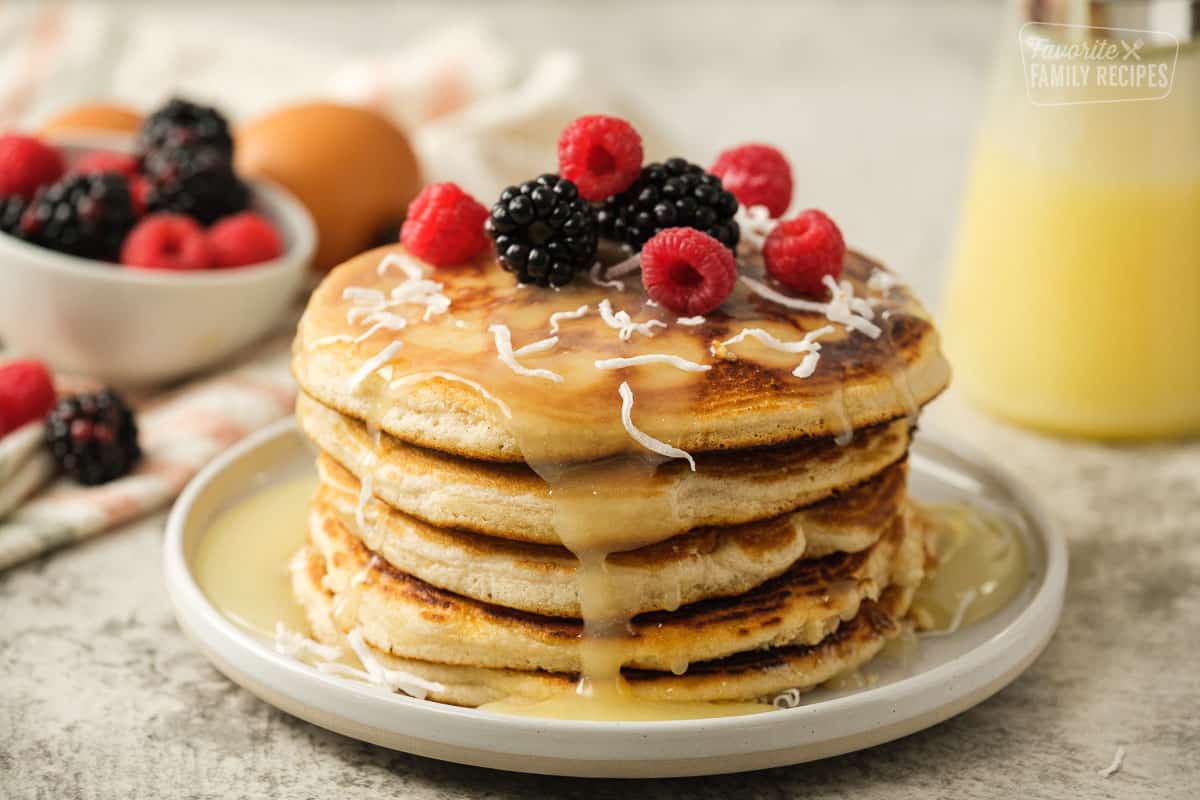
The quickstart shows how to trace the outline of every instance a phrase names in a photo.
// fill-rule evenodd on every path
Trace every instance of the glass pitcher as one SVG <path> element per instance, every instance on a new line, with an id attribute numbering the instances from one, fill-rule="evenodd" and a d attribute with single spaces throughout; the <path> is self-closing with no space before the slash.
<path id="1" fill-rule="evenodd" d="M 1052 432 L 1098 438 L 1181 436 L 1200 433 L 1200 50 L 1197 43 L 1198 1 L 1156 0 L 1149 2 L 1031 2 L 1016 6 L 998 51 L 990 100 L 979 136 L 945 306 L 945 339 L 958 385 L 971 400 L 1005 419 Z"/>

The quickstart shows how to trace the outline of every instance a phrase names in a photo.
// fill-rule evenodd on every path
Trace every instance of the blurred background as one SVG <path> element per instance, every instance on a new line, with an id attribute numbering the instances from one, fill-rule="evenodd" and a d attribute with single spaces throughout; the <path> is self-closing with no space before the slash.
<path id="1" fill-rule="evenodd" d="M 657 130 L 648 156 L 682 155 L 705 165 L 722 149 L 751 139 L 775 144 L 792 159 L 797 185 L 793 209 L 821 207 L 839 221 L 849 243 L 901 271 L 934 306 L 940 295 L 977 118 L 983 106 L 991 55 L 1005 8 L 1003 2 L 761 2 L 355 2 L 217 2 L 9 3 L 0 7 L 0 126 L 31 125 L 78 101 L 109 99 L 149 111 L 174 92 L 215 104 L 240 121 L 293 101 L 327 96 L 382 104 L 409 127 L 432 112 L 431 100 L 453 103 L 438 78 L 464 64 L 475 90 L 536 106 L 556 91 L 572 95 L 558 116 L 612 108 L 628 115 L 641 130 Z M 528 148 L 552 168 L 553 151 L 540 146 Z M 498 158 L 511 158 L 513 148 L 496 146 Z M 405 86 L 389 104 L 388 87 Z M 550 142 L 562 125 L 548 124 Z M 474 186 L 483 197 L 494 188 Z"/>

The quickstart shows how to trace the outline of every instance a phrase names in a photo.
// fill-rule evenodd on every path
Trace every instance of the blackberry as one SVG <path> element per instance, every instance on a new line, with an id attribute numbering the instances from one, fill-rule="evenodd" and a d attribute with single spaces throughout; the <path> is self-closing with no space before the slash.
<path id="1" fill-rule="evenodd" d="M 690 227 L 708 234 L 732 250 L 736 247 L 741 232 L 734 218 L 739 205 L 736 197 L 724 189 L 718 177 L 681 158 L 673 158 L 661 163 L 653 163 L 642 168 L 640 175 L 628 190 L 605 201 L 598 209 L 597 216 L 601 235 L 625 243 L 638 250 L 659 231 L 673 227 Z"/>
<path id="2" fill-rule="evenodd" d="M 553 174 L 546 174 L 518 186 L 505 189 L 491 209 L 485 228 L 494 241 L 500 263 L 507 270 L 514 273 L 520 283 L 559 287 L 569 283 L 579 271 L 588 269 L 594 264 L 598 242 L 594 210 L 579 194 L 575 183 Z"/>
<path id="3" fill-rule="evenodd" d="M 84 485 L 97 485 L 117 479 L 129 473 L 141 457 L 137 426 L 132 412 L 119 395 L 112 390 L 106 389 L 97 393 L 76 395 L 62 399 L 47 417 L 45 439 L 53 457 L 63 471 Z"/>
<path id="4" fill-rule="evenodd" d="M 137 217 L 126 179 L 119 174 L 71 174 L 39 192 L 30 203 L 19 224 L 21 234 L 29 241 L 57 251 L 91 259 L 116 261 L 123 239 L 136 222 Z"/>
<path id="5" fill-rule="evenodd" d="M 162 153 L 183 149 L 211 149 L 222 154 L 226 160 L 232 160 L 233 142 L 226 119 L 213 108 L 197 104 L 175 97 L 144 120 L 138 136 L 137 151 L 141 158 L 152 160 Z"/>
<path id="6" fill-rule="evenodd" d="M 192 150 L 160 151 L 152 162 L 147 161 L 149 187 L 146 199 L 147 209 L 152 212 L 165 211 L 189 215 L 205 226 L 225 216 L 245 210 L 249 203 L 249 190 L 235 173 L 232 164 L 224 154 L 215 149 L 201 148 Z"/>
<path id="7" fill-rule="evenodd" d="M 21 236 L 20 223 L 22 216 L 28 204 L 26 200 L 18 194 L 0 198 L 0 232 L 16 236 Z"/>

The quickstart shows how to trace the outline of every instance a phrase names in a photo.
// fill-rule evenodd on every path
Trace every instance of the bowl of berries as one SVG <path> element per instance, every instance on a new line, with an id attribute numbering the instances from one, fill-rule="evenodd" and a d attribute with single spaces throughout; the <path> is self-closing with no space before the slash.
<path id="1" fill-rule="evenodd" d="M 106 136 L 44 140 L 16 133 L 0 134 L 0 340 L 15 350 L 44 359 L 55 369 L 125 386 L 161 384 L 212 366 L 270 331 L 293 304 L 306 279 L 315 244 L 315 227 L 306 209 L 284 190 L 267 182 L 242 180 L 233 168 L 233 141 L 226 120 L 213 109 L 174 99 L 147 118 L 135 139 Z"/>

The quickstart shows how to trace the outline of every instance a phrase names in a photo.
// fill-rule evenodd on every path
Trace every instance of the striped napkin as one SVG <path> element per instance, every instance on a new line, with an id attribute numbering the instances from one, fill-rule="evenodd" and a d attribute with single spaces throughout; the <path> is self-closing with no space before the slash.
<path id="1" fill-rule="evenodd" d="M 292 413 L 296 388 L 289 371 L 290 335 L 278 335 L 257 348 L 239 364 L 218 374 L 197 380 L 161 397 L 129 398 L 134 405 L 144 457 L 132 474 L 98 487 L 83 487 L 66 478 L 59 478 L 38 492 L 54 474 L 52 462 L 42 443 L 43 425 L 35 422 L 0 439 L 0 571 L 53 550 L 86 539 L 167 506 L 209 460 L 246 435 Z"/>

